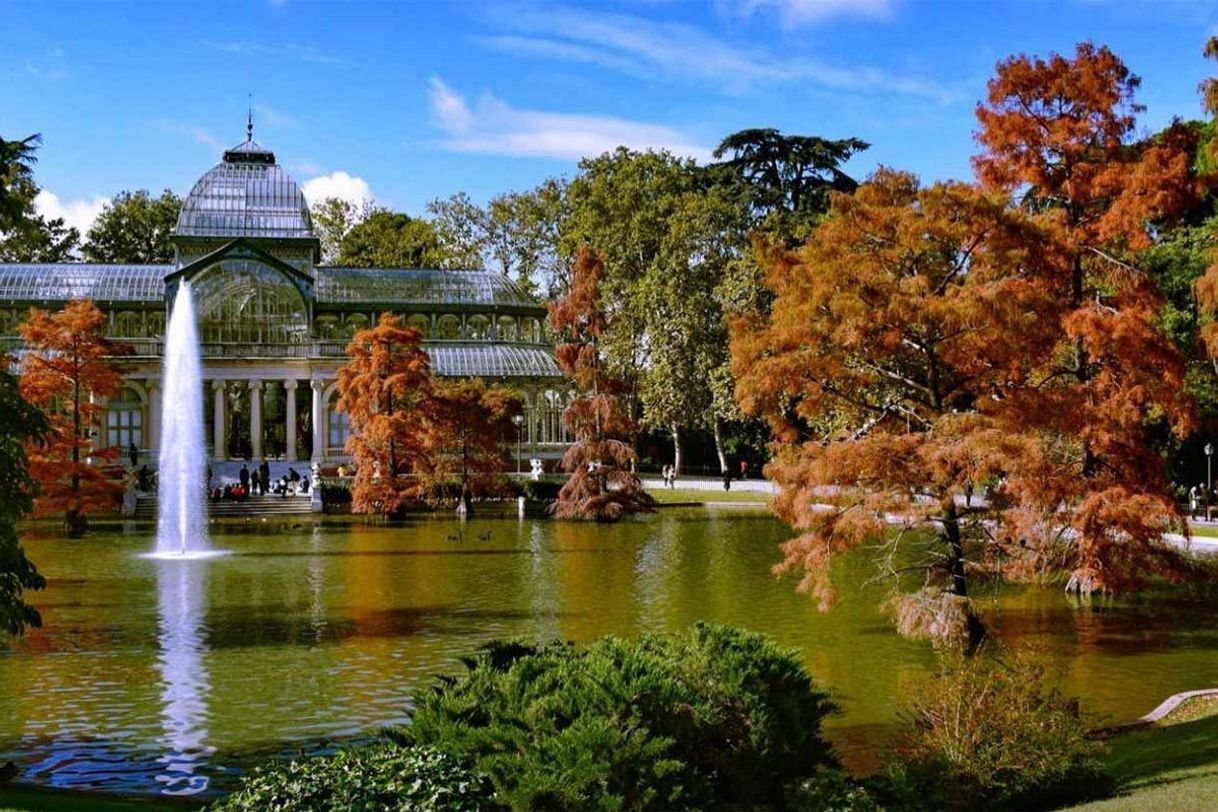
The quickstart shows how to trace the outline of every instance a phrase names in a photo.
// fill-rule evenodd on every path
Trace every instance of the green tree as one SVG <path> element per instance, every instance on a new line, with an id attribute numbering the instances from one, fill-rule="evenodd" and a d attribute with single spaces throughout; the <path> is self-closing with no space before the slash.
<path id="1" fill-rule="evenodd" d="M 404 267 L 408 268 L 439 267 L 442 254 L 435 230 L 428 221 L 383 209 L 377 209 L 370 212 L 367 217 L 349 229 L 342 239 L 337 264 L 352 267 Z"/>
<path id="2" fill-rule="evenodd" d="M 36 133 L 19 140 L 7 140 L 0 137 L 0 233 L 7 232 L 24 219 L 29 201 L 26 196 L 27 185 L 32 183 L 33 164 L 37 161 L 35 153 L 41 142 L 41 135 Z"/>
<path id="3" fill-rule="evenodd" d="M 360 205 L 338 197 L 330 197 L 312 205 L 310 210 L 314 232 L 321 242 L 321 260 L 323 264 L 333 264 L 338 261 L 343 240 L 354 227 L 365 220 L 377 208 L 372 201 L 366 200 Z"/>
<path id="4" fill-rule="evenodd" d="M 489 230 L 490 216 L 488 211 L 475 204 L 465 192 L 459 192 L 447 198 L 433 200 L 427 204 L 427 210 L 432 216 L 431 224 L 439 246 L 440 267 L 456 270 L 481 269 L 484 265 L 484 258 L 489 241 Z"/>
<path id="5" fill-rule="evenodd" d="M 82 251 L 88 261 L 98 262 L 145 264 L 167 263 L 173 261 L 174 253 L 169 238 L 176 225 L 182 204 L 181 199 L 169 189 L 165 189 L 158 198 L 153 198 L 147 190 L 123 191 L 115 195 L 105 206 L 88 232 Z"/>
<path id="6" fill-rule="evenodd" d="M 561 246 L 562 224 L 568 212 L 565 180 L 550 178 L 530 192 L 512 192 L 492 198 L 488 208 L 489 218 L 488 236 L 489 252 L 503 274 L 514 277 L 527 291 L 543 293 L 547 298 L 556 298 L 563 293 L 569 281 L 572 258 Z"/>
<path id="7" fill-rule="evenodd" d="M 709 173 L 715 183 L 734 187 L 749 206 L 755 225 L 780 234 L 783 239 L 796 241 L 805 236 L 809 227 L 828 209 L 830 193 L 834 191 L 852 193 L 859 185 L 840 168 L 855 154 L 868 148 L 869 144 L 857 138 L 830 140 L 816 136 L 786 135 L 773 128 L 751 128 L 725 136 L 713 155 L 724 160 L 710 168 Z"/>
<path id="8" fill-rule="evenodd" d="M 0 140 L 0 262 L 60 262 L 72 258 L 79 244 L 79 231 L 67 226 L 62 218 L 49 219 L 37 213 L 34 203 L 39 191 L 33 177 L 33 165 L 36 161 L 35 153 L 42 137 L 36 134 L 17 141 Z"/>
<path id="9" fill-rule="evenodd" d="M 10 359 L 0 356 L 0 632 L 19 636 L 27 626 L 37 627 L 41 625 L 40 614 L 23 600 L 25 590 L 39 590 L 45 586 L 45 580 L 26 556 L 15 528 L 16 522 L 32 509 L 37 487 L 30 475 L 26 450 L 27 443 L 37 442 L 46 436 L 49 427 L 43 414 L 20 395 L 17 379 L 9 373 Z"/>

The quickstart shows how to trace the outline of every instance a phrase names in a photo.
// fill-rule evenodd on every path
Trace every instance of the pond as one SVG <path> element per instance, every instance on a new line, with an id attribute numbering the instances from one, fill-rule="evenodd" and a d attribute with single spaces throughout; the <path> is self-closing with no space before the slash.
<path id="1" fill-rule="evenodd" d="M 404 525 L 254 523 L 213 527 L 211 542 L 231 555 L 198 562 L 154 561 L 138 556 L 153 546 L 150 527 L 134 526 L 96 534 L 82 541 L 27 536 L 29 553 L 49 579 L 48 589 L 34 596 L 47 625 L 0 652 L 0 761 L 15 760 L 25 783 L 141 794 L 217 794 L 231 788 L 244 767 L 270 756 L 332 747 L 407 720 L 411 695 L 485 641 L 504 636 L 585 641 L 607 633 L 627 635 L 680 629 L 700 619 L 747 627 L 800 651 L 813 677 L 836 693 L 842 709 L 828 731 L 849 763 L 866 766 L 890 729 L 901 698 L 936 662 L 925 644 L 901 640 L 878 608 L 886 587 L 871 583 L 866 551 L 840 562 L 843 602 L 827 615 L 769 572 L 787 528 L 760 511 L 674 509 L 612 526 L 513 518 L 423 519 Z M 1021 589 L 986 598 L 987 613 L 1005 641 L 1035 645 L 1062 664 L 1069 690 L 1082 694 L 1086 710 L 1118 721 L 1141 715 L 1173 691 L 1212 686 L 1218 679 L 1218 602 L 1171 593 L 1077 610 L 1057 590 Z"/>

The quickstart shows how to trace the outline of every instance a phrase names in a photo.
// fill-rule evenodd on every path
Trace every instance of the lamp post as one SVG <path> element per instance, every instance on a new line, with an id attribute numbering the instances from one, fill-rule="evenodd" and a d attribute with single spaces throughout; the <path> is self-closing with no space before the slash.
<path id="1" fill-rule="evenodd" d="M 1206 518 L 1208 522 L 1211 518 L 1211 504 L 1212 482 L 1212 460 L 1215 448 L 1212 443 L 1207 443 L 1204 448 L 1204 452 L 1207 458 L 1207 473 L 1206 496 Z"/>
<path id="2" fill-rule="evenodd" d="M 516 426 L 518 434 L 517 457 L 517 471 L 518 475 L 522 473 L 522 440 L 524 419 L 522 415 L 518 414 L 512 417 L 512 423 Z"/>

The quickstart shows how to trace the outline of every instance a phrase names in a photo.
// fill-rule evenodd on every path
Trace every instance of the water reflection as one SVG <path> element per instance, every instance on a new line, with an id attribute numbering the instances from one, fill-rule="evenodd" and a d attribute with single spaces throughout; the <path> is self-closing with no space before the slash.
<path id="1" fill-rule="evenodd" d="M 191 795 L 206 791 L 210 778 L 200 772 L 216 749 L 206 744 L 207 732 L 209 680 L 204 661 L 204 641 L 205 595 L 208 561 L 163 560 L 157 562 L 159 641 L 158 669 L 161 679 L 162 720 L 163 730 L 161 741 L 165 751 L 156 761 L 162 766 L 156 777 L 166 795 Z"/>

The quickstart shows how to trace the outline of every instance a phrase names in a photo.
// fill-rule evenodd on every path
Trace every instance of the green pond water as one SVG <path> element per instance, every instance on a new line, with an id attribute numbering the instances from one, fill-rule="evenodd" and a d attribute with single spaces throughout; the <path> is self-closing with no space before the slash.
<path id="1" fill-rule="evenodd" d="M 627 635 L 680 629 L 700 619 L 747 627 L 799 650 L 813 676 L 836 693 L 842 709 L 828 731 L 849 764 L 866 765 L 886 739 L 902 696 L 935 665 L 927 645 L 900 639 L 879 609 L 886 587 L 866 583 L 872 572 L 866 551 L 840 562 L 843 602 L 827 615 L 769 572 L 788 529 L 762 512 L 676 509 L 611 526 L 501 517 L 459 521 L 436 517 L 393 527 L 358 524 L 214 526 L 211 544 L 231 554 L 203 562 L 157 561 L 139 557 L 153 546 L 151 527 L 130 526 L 76 541 L 26 534 L 29 553 L 49 579 L 48 590 L 34 595 L 46 625 L 0 651 L 0 761 L 15 760 L 24 783 L 140 794 L 216 794 L 229 789 L 246 766 L 270 756 L 325 749 L 407 720 L 412 694 L 486 640 L 505 636 L 586 641 L 603 634 Z M 1175 691 L 1218 685 L 1218 601 L 1173 592 L 1083 609 L 1072 608 L 1058 590 L 1010 590 L 985 600 L 989 620 L 1006 643 L 1036 645 L 1063 665 L 1068 689 L 1082 695 L 1085 710 L 1121 721 L 1141 714 Z"/>

